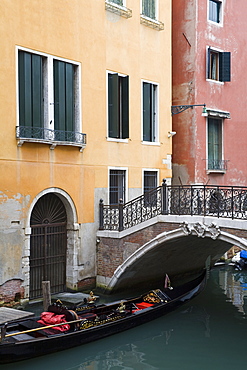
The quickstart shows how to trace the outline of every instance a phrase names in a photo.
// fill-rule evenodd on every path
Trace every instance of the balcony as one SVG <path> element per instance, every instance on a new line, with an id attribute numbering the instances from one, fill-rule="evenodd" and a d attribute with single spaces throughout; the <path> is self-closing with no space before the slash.
<path id="1" fill-rule="evenodd" d="M 219 159 L 215 160 L 209 159 L 207 161 L 207 173 L 226 173 L 227 169 L 227 164 L 228 160 L 221 160 Z"/>
<path id="2" fill-rule="evenodd" d="M 86 134 L 81 133 L 73 131 L 53 130 L 39 127 L 17 126 L 16 129 L 16 137 L 18 140 L 18 146 L 22 146 L 26 142 L 47 144 L 50 145 L 50 149 L 55 149 L 55 147 L 59 145 L 62 146 L 72 146 L 79 147 L 81 152 L 82 152 L 86 145 Z"/>

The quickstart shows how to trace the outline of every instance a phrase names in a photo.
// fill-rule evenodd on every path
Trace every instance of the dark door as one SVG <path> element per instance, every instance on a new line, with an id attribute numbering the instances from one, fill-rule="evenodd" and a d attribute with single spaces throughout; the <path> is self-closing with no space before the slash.
<path id="1" fill-rule="evenodd" d="M 67 217 L 65 208 L 59 197 L 53 194 L 47 194 L 40 198 L 34 208 L 31 217 L 30 265 L 30 298 L 33 299 L 42 296 L 42 281 L 50 281 L 51 293 L 55 293 L 63 291 L 65 289 L 66 279 L 66 265 L 67 229 Z"/>

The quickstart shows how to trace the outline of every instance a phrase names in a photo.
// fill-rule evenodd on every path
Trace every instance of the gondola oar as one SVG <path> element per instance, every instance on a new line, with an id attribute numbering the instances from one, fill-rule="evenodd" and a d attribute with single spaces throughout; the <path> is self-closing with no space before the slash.
<path id="1" fill-rule="evenodd" d="M 77 319 L 79 320 L 75 320 L 67 322 L 66 322 L 55 324 L 45 326 L 36 328 L 30 329 L 27 330 L 14 333 L 6 334 L 3 339 L 7 338 L 8 337 L 14 336 L 22 334 L 26 334 L 32 332 L 38 331 L 46 329 L 49 329 L 54 327 L 61 326 L 67 324 L 77 323 L 88 320 L 86 319 Z"/>

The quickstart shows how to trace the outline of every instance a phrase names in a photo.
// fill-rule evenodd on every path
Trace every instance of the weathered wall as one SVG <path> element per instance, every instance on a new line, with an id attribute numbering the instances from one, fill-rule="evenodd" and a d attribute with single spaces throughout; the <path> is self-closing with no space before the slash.
<path id="1" fill-rule="evenodd" d="M 173 55 L 173 104 L 206 104 L 207 108 L 223 111 L 230 112 L 231 119 L 225 119 L 223 125 L 223 159 L 227 161 L 227 168 L 226 173 L 207 173 L 207 118 L 201 116 L 202 108 L 198 107 L 173 116 L 173 130 L 178 133 L 173 139 L 173 166 L 174 170 L 173 183 L 193 184 L 200 183 L 214 185 L 225 185 L 246 186 L 247 168 L 247 152 L 245 141 L 247 131 L 245 115 L 245 101 L 242 97 L 246 95 L 246 80 L 247 74 L 245 66 L 246 24 L 246 18 L 247 4 L 245 0 L 240 0 L 236 8 L 233 1 L 222 1 L 222 20 L 220 24 L 208 21 L 208 1 L 192 0 L 187 1 L 173 0 L 173 35 L 172 39 Z M 231 82 L 223 82 L 207 80 L 207 51 L 208 47 L 224 52 L 231 52 Z"/>
<path id="2" fill-rule="evenodd" d="M 158 31 L 140 24 L 140 3 L 135 0 L 128 0 L 127 5 L 132 11 L 132 17 L 128 19 L 105 10 L 105 1 L 97 0 L 93 1 L 83 0 L 64 1 L 32 0 L 28 1 L 16 0 L 0 0 L 1 21 L 0 26 L 1 41 L 0 94 L 1 130 L 0 163 L 1 174 L 0 179 L 0 291 L 6 281 L 17 279 L 21 281 L 26 299 L 29 295 L 30 213 L 41 195 L 50 192 L 58 193 L 66 208 L 68 215 L 67 288 L 75 289 L 95 282 L 96 234 L 98 226 L 98 205 L 101 197 L 108 203 L 108 167 L 123 167 L 128 170 L 127 199 L 141 194 L 143 187 L 143 168 L 159 170 L 159 183 L 165 178 L 171 178 L 171 165 L 162 161 L 170 158 L 172 147 L 167 134 L 171 129 L 170 105 L 171 95 L 171 0 L 162 0 L 159 5 L 159 19 L 165 24 L 165 30 Z M 48 144 L 36 143 L 25 143 L 21 146 L 17 145 L 15 129 L 18 124 L 18 48 L 48 56 L 78 63 L 80 71 L 79 86 L 80 98 L 79 107 L 81 112 L 80 131 L 87 135 L 87 145 L 82 153 L 77 147 L 57 146 L 53 151 Z M 129 97 L 130 137 L 126 142 L 107 140 L 107 70 L 119 73 L 129 75 L 130 83 Z M 141 83 L 142 79 L 159 84 L 159 142 L 155 145 L 146 145 L 142 140 Z M 50 110 L 53 103 L 53 96 L 48 103 Z"/>

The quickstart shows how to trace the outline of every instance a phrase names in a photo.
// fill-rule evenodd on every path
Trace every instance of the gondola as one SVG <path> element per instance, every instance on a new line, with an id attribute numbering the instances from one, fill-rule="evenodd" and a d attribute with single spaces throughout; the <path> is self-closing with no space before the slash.
<path id="1" fill-rule="evenodd" d="M 119 300 L 115 302 L 95 305 L 89 304 L 78 305 L 72 310 L 65 307 L 59 302 L 50 305 L 47 312 L 43 313 L 38 317 L 34 317 L 7 324 L 6 322 L 1 328 L 0 363 L 2 364 L 29 359 L 36 357 L 82 345 L 135 327 L 160 317 L 173 310 L 194 297 L 202 291 L 206 283 L 206 272 L 195 279 L 178 287 L 152 290 L 147 293 L 132 299 Z M 55 323 L 49 325 L 45 320 L 45 314 L 53 318 Z M 63 318 L 60 323 L 55 320 L 58 318 Z"/>

